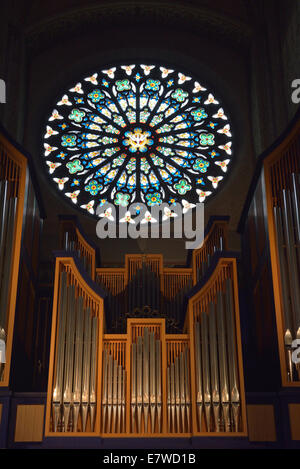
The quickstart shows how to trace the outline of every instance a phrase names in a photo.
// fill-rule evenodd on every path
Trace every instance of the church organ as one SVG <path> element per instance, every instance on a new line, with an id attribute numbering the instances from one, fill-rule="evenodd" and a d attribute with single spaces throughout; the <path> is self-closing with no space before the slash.
<path id="1" fill-rule="evenodd" d="M 294 124 L 275 146 L 260 158 L 239 226 L 242 242 L 242 257 L 228 250 L 228 219 L 214 216 L 206 231 L 203 245 L 189 256 L 186 266 L 165 266 L 163 256 L 158 254 L 126 254 L 123 267 L 101 267 L 96 247 L 87 238 L 75 217 L 59 216 L 60 238 L 55 252 L 54 287 L 51 293 L 52 321 L 47 394 L 41 401 L 46 411 L 43 426 L 43 442 L 94 437 L 105 439 L 156 437 L 205 438 L 248 439 L 251 435 L 251 407 L 267 407 L 252 391 L 264 392 L 280 381 L 284 392 L 293 389 L 295 394 L 284 394 L 289 422 L 295 426 L 298 406 L 299 366 L 293 362 L 294 341 L 299 338 L 299 197 L 299 124 Z M 6 362 L 2 368 L 1 395 L 2 415 L 8 415 L 4 394 L 10 384 L 14 385 L 16 370 L 23 366 L 27 357 L 34 363 L 34 353 L 28 343 L 39 334 L 35 328 L 36 289 L 37 283 L 28 282 L 28 271 L 37 273 L 39 238 L 43 215 L 43 210 L 34 178 L 20 149 L 1 133 L 1 177 L 0 186 L 1 214 L 1 239 L 12 237 L 11 252 L 1 250 L 1 281 L 9 284 L 8 290 L 1 289 L 1 318 L 5 330 Z M 27 334 L 19 341 L 24 320 Z M 280 377 L 276 368 L 277 354 L 280 362 Z M 20 362 L 20 356 L 24 350 L 29 353 Z M 254 330 L 254 343 L 248 338 Z M 277 333 L 278 342 L 274 340 L 273 330 Z M 28 315 L 24 319 L 24 304 Z"/>
<path id="2" fill-rule="evenodd" d="M 299 386 L 298 366 L 292 361 L 292 355 L 297 346 L 295 342 L 299 337 L 300 276 L 299 239 L 299 205 L 300 201 L 299 184 L 299 175 L 300 171 L 299 162 L 300 143 L 299 136 L 299 121 L 295 120 L 280 141 L 262 156 L 258 165 L 252 189 L 249 193 L 248 203 L 240 222 L 240 230 L 243 240 L 243 254 L 246 272 L 249 279 L 249 285 L 253 285 L 254 313 L 268 315 L 277 331 L 278 345 L 270 342 L 270 334 L 262 330 L 260 325 L 257 330 L 257 337 L 260 342 L 258 348 L 261 358 L 269 357 L 272 349 L 274 353 L 279 355 L 281 373 L 279 378 L 283 386 Z M 264 353 L 267 346 L 270 352 Z M 276 312 L 276 319 L 271 317 Z M 265 308 L 261 309 L 264 301 Z"/>
<path id="3" fill-rule="evenodd" d="M 105 310 L 105 292 L 98 284 L 83 276 L 79 257 L 58 251 L 56 259 L 56 273 L 54 291 L 53 318 L 45 431 L 47 436 L 63 436 L 73 434 L 77 436 L 101 435 L 107 437 L 135 436 L 150 435 L 156 436 L 221 435 L 246 435 L 245 401 L 239 320 L 239 309 L 235 258 L 217 253 L 209 280 L 200 288 L 196 286 L 187 297 L 185 319 L 176 332 L 167 332 L 168 316 L 159 318 L 164 303 L 154 303 L 159 309 L 154 316 L 151 308 L 143 310 L 144 318 L 139 314 L 135 316 L 136 309 L 123 317 L 127 328 L 119 334 L 111 330 L 110 309 Z M 127 255 L 124 270 L 124 287 L 133 279 L 140 279 L 136 275 L 145 264 L 158 274 L 159 286 L 164 287 L 162 257 L 154 255 Z M 149 277 L 141 275 L 140 289 L 147 288 Z M 175 268 L 174 275 L 184 275 L 184 269 Z M 107 270 L 97 269 L 97 276 L 107 274 Z M 187 268 L 187 274 L 192 278 L 192 269 Z M 141 293 L 141 300 L 148 298 Z M 169 276 L 173 268 L 168 268 Z"/>

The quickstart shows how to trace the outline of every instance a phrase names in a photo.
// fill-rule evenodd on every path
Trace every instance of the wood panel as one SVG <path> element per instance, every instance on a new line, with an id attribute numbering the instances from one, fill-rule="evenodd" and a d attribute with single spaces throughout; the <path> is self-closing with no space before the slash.
<path id="1" fill-rule="evenodd" d="M 293 440 L 300 440 L 300 404 L 295 403 L 291 403 L 288 405 L 289 411 L 290 426 L 291 438 Z"/>
<path id="2" fill-rule="evenodd" d="M 44 409 L 46 407 L 43 405 L 34 405 L 18 405 L 17 410 L 15 431 L 14 442 L 36 442 L 44 440 L 43 439 Z"/>
<path id="3" fill-rule="evenodd" d="M 273 405 L 247 405 L 248 424 L 248 428 L 249 440 L 259 442 L 276 441 L 276 431 L 275 422 L 274 409 Z"/>

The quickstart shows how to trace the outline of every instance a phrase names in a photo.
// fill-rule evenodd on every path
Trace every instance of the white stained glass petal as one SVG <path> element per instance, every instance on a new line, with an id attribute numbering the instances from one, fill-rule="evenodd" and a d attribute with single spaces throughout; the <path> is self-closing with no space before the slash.
<path id="1" fill-rule="evenodd" d="M 120 222 L 124 223 L 125 222 L 133 224 L 135 224 L 135 221 L 131 218 L 131 214 L 130 211 L 128 211 L 124 214 L 126 215 L 121 219 L 120 218 Z"/>
<path id="2" fill-rule="evenodd" d="M 46 132 L 44 136 L 45 139 L 48 139 L 50 136 L 58 134 L 58 132 L 54 130 L 49 126 L 46 127 Z"/>
<path id="3" fill-rule="evenodd" d="M 49 121 L 52 121 L 58 119 L 60 120 L 63 119 L 63 115 L 62 117 L 56 109 L 54 109 L 50 118 L 49 117 Z"/>
<path id="4" fill-rule="evenodd" d="M 224 112 L 223 108 L 220 108 L 217 112 L 217 113 L 213 115 L 213 118 L 219 118 L 225 120 L 227 120 L 227 117 Z"/>
<path id="5" fill-rule="evenodd" d="M 208 195 L 209 196 L 211 193 L 211 191 L 204 191 L 197 189 L 196 192 L 198 193 L 199 197 L 199 202 L 204 202 L 204 201 Z"/>
<path id="6" fill-rule="evenodd" d="M 205 89 L 199 82 L 195 81 L 193 91 L 191 92 L 196 93 L 200 91 L 206 91 L 206 87 Z"/>
<path id="7" fill-rule="evenodd" d="M 80 205 L 80 207 L 85 209 L 90 213 L 94 214 L 94 207 L 93 209 L 95 201 L 93 200 L 88 203 L 89 204 Z"/>
<path id="8" fill-rule="evenodd" d="M 130 65 L 126 66 L 121 66 L 122 69 L 125 70 L 126 74 L 130 76 L 132 73 L 132 71 L 135 67 L 135 65 Z"/>
<path id="9" fill-rule="evenodd" d="M 99 84 L 98 83 L 98 79 L 97 81 L 98 74 L 96 73 L 91 76 L 86 78 L 85 77 L 85 81 L 88 81 L 95 85 Z"/>
<path id="10" fill-rule="evenodd" d="M 164 214 L 162 218 L 163 221 L 168 220 L 166 219 L 177 217 L 178 215 L 174 212 L 173 212 L 167 207 L 165 207 L 164 210 Z"/>
<path id="11" fill-rule="evenodd" d="M 209 104 L 219 104 L 219 103 L 214 97 L 211 93 L 208 96 L 207 100 L 203 102 L 205 103 L 204 104 L 208 105 Z"/>
<path id="12" fill-rule="evenodd" d="M 178 84 L 182 84 L 186 81 L 192 80 L 190 79 L 192 78 L 181 73 L 178 73 Z"/>
<path id="13" fill-rule="evenodd" d="M 223 172 L 227 172 L 227 165 L 228 165 L 230 161 L 228 158 L 227 160 L 221 161 L 215 161 L 215 164 L 221 167 L 221 168 Z"/>
<path id="14" fill-rule="evenodd" d="M 152 214 L 148 211 L 146 211 L 144 217 L 144 219 L 142 219 L 141 224 L 150 223 L 148 222 L 152 223 L 155 223 L 157 220 L 150 215 Z"/>
<path id="15" fill-rule="evenodd" d="M 232 153 L 231 147 L 232 143 L 233 142 L 228 142 L 227 144 L 218 146 L 218 148 L 220 148 L 222 150 L 226 151 L 227 154 L 231 155 Z"/>
<path id="16" fill-rule="evenodd" d="M 108 77 L 113 79 L 115 75 L 116 67 L 112 67 L 114 68 L 111 68 L 107 70 L 102 70 L 103 73 L 108 75 Z"/>
<path id="17" fill-rule="evenodd" d="M 223 177 L 221 176 L 218 177 L 208 176 L 208 181 L 209 179 L 212 183 L 213 188 L 217 188 L 218 186 L 219 181 L 223 179 Z"/>
<path id="18" fill-rule="evenodd" d="M 81 83 L 78 83 L 74 86 L 76 87 L 71 88 L 69 91 L 80 94 L 81 94 L 85 93 L 83 92 Z"/>
<path id="19" fill-rule="evenodd" d="M 183 213 L 185 213 L 189 210 L 195 207 L 197 205 L 187 202 L 189 201 L 187 201 L 183 199 L 182 201 L 183 209 Z"/>
<path id="20" fill-rule="evenodd" d="M 49 169 L 49 173 L 52 174 L 53 174 L 53 173 L 57 167 L 61 166 L 61 163 L 57 162 L 57 163 L 49 161 L 46 161 L 47 165 L 48 163 Z"/>
<path id="21" fill-rule="evenodd" d="M 57 183 L 60 190 L 63 190 L 64 188 L 64 184 L 70 179 L 66 177 L 64 178 L 60 178 L 62 179 L 57 178 L 53 178 L 53 180 Z"/>
<path id="22" fill-rule="evenodd" d="M 232 135 L 230 131 L 230 125 L 228 124 L 226 125 L 221 129 L 216 132 L 221 133 L 227 135 L 225 136 L 231 137 Z"/>
<path id="23" fill-rule="evenodd" d="M 169 74 L 174 72 L 174 70 L 165 68 L 164 67 L 160 67 L 161 72 L 162 72 L 161 76 L 163 77 L 161 78 L 166 78 Z"/>
<path id="24" fill-rule="evenodd" d="M 57 104 L 59 106 L 65 105 L 69 106 L 73 105 L 72 104 L 67 95 L 65 94 L 62 98 Z"/>
<path id="25" fill-rule="evenodd" d="M 114 221 L 114 217 L 112 215 L 112 208 L 109 207 L 109 208 L 104 211 L 103 213 L 99 214 L 99 217 L 104 217 L 112 221 Z"/>
<path id="26" fill-rule="evenodd" d="M 57 147 L 53 147 L 47 144 L 44 144 L 44 146 L 45 150 L 44 155 L 47 156 L 53 151 L 57 150 Z"/>
<path id="27" fill-rule="evenodd" d="M 141 68 L 143 69 L 145 75 L 149 75 L 152 69 L 156 67 L 153 65 L 147 65 L 141 64 Z"/>
<path id="28" fill-rule="evenodd" d="M 79 189 L 78 191 L 75 191 L 71 193 L 65 193 L 65 195 L 71 199 L 74 204 L 77 204 L 77 199 L 79 193 L 80 193 Z"/>

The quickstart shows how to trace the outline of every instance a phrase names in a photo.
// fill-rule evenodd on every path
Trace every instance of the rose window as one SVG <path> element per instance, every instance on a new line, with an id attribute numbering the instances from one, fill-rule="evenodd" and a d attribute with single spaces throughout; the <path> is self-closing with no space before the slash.
<path id="1" fill-rule="evenodd" d="M 231 126 L 223 105 L 213 91 L 190 74 L 182 73 L 174 69 L 158 65 L 131 64 L 111 67 L 84 78 L 65 91 L 48 116 L 43 137 L 43 158 L 50 177 L 59 191 L 71 202 L 92 215 L 96 214 L 96 208 L 106 202 L 126 206 L 134 202 L 142 202 L 149 206 L 166 203 L 204 202 L 223 184 L 232 157 L 233 147 Z"/>

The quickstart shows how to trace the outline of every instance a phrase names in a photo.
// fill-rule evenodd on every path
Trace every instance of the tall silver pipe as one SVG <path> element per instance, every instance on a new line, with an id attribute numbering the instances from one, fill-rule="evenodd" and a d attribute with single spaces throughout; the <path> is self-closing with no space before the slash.
<path id="1" fill-rule="evenodd" d="M 186 421 L 185 415 L 186 417 L 186 406 L 185 385 L 185 363 L 184 356 L 183 352 L 181 352 L 179 357 L 179 361 L 180 389 L 180 403 L 181 417 L 182 431 L 184 434 L 186 430 L 185 419 Z"/>
<path id="2" fill-rule="evenodd" d="M 90 391 L 89 395 L 90 407 L 91 427 L 91 431 L 94 432 L 94 426 L 96 406 L 96 381 L 97 351 L 97 347 L 98 325 L 98 319 L 95 315 L 92 319 L 92 326 L 91 349 L 91 359 L 90 366 L 91 370 L 90 375 Z"/>
<path id="3" fill-rule="evenodd" d="M 116 432 L 120 434 L 122 427 L 122 366 L 118 364 L 118 378 L 117 383 L 118 381 L 117 390 L 117 414 L 116 421 L 117 419 L 116 428 Z"/>
<path id="4" fill-rule="evenodd" d="M 189 375 L 190 369 L 189 350 L 187 347 L 185 350 L 185 388 L 186 408 L 187 427 L 187 431 L 190 432 L 191 429 L 190 424 L 190 407 L 191 403 L 190 396 L 190 380 Z"/>
<path id="5" fill-rule="evenodd" d="M 142 405 L 143 403 L 143 395 L 142 391 L 143 379 L 143 350 L 142 337 L 138 335 L 137 344 L 137 430 L 139 434 L 141 431 Z"/>
<path id="6" fill-rule="evenodd" d="M 77 301 L 76 323 L 75 338 L 75 347 L 74 370 L 73 391 L 72 396 L 73 418 L 73 431 L 77 431 L 79 411 L 81 404 L 81 396 L 82 374 L 83 343 L 83 298 L 79 297 Z"/>
<path id="7" fill-rule="evenodd" d="M 60 277 L 59 302 L 58 315 L 58 321 L 57 330 L 58 328 L 57 346 L 56 365 L 55 369 L 54 384 L 52 397 L 53 413 L 53 426 L 54 432 L 57 432 L 59 422 L 61 418 L 61 409 L 63 397 L 62 394 L 64 366 L 65 342 L 66 324 L 67 302 L 67 276 L 66 272 L 61 272 Z"/>
<path id="8" fill-rule="evenodd" d="M 107 430 L 109 434 L 112 430 L 112 413 L 113 393 L 113 359 L 111 354 L 109 354 L 108 359 L 108 400 L 107 398 L 108 406 L 108 426 Z"/>
<path id="9" fill-rule="evenodd" d="M 105 434 L 106 430 L 106 422 L 108 398 L 107 394 L 108 378 L 108 353 L 106 349 L 103 352 L 103 381 L 102 402 L 102 430 Z"/>
<path id="10" fill-rule="evenodd" d="M 295 247 L 295 240 L 293 227 L 293 223 L 290 191 L 285 189 L 282 191 L 283 195 L 283 199 L 284 211 L 283 215 L 284 221 L 284 229 L 285 237 L 287 248 L 287 256 L 289 276 L 291 291 L 291 299 L 292 305 L 295 324 L 295 328 L 296 338 L 300 338 L 300 293 L 299 276 L 297 266 L 297 257 Z"/>
<path id="11" fill-rule="evenodd" d="M 64 431 L 68 431 L 69 423 L 71 428 L 70 413 L 72 397 L 73 372 L 74 360 L 74 347 L 75 325 L 76 310 L 75 293 L 75 288 L 72 284 L 68 289 L 68 307 L 66 329 L 66 342 L 65 357 L 64 380 L 63 402 L 64 424 Z"/>
<path id="12" fill-rule="evenodd" d="M 224 313 L 224 309 L 223 296 L 222 292 L 218 292 L 217 297 L 217 306 L 216 311 L 217 317 L 218 351 L 219 370 L 220 376 L 220 381 L 221 401 L 223 417 L 225 431 L 228 432 L 231 430 L 230 419 L 230 401 L 229 397 L 228 366 L 228 362 L 226 342 L 226 334 Z"/>
<path id="13" fill-rule="evenodd" d="M 201 329 L 202 355 L 203 377 L 203 388 L 204 406 L 206 419 L 207 431 L 211 431 L 211 388 L 210 375 L 209 354 L 208 331 L 208 320 L 206 312 L 201 312 Z"/>
<path id="14" fill-rule="evenodd" d="M 195 332 L 194 330 L 195 338 L 195 357 L 196 379 L 196 403 L 197 407 L 198 427 L 201 433 L 202 420 L 203 402 L 202 379 L 201 351 L 200 332 L 200 324 L 197 320 L 195 323 Z"/>
<path id="15" fill-rule="evenodd" d="M 144 327 L 143 348 L 143 402 L 144 424 L 144 431 L 147 432 L 148 430 L 148 424 L 149 404 L 149 370 L 150 372 L 149 365 L 149 329 Z"/>
<path id="16" fill-rule="evenodd" d="M 159 433 L 161 433 L 162 417 L 162 391 L 161 370 L 161 342 L 160 340 L 156 340 L 156 383 L 157 387 L 156 388 L 157 410 L 158 432 Z"/>
<path id="17" fill-rule="evenodd" d="M 240 398 L 238 374 L 238 369 L 236 345 L 236 332 L 234 314 L 234 305 L 232 285 L 232 281 L 229 277 L 226 281 L 226 292 L 225 296 L 226 300 L 226 305 L 225 309 L 226 313 L 227 338 L 228 342 L 228 352 L 229 374 L 230 398 L 232 410 L 234 426 L 235 431 L 238 432 L 239 430 Z"/>
<path id="18" fill-rule="evenodd" d="M 292 360 L 292 345 L 294 330 L 292 308 L 290 300 L 289 280 L 286 259 L 283 246 L 284 244 L 284 238 L 282 224 L 282 219 L 281 210 L 278 206 L 274 208 L 274 217 L 276 233 L 280 272 L 281 282 L 281 287 L 283 304 L 284 326 L 284 342 L 286 347 L 288 367 L 288 377 L 290 381 L 293 381 L 293 368 L 294 366 Z"/>
<path id="19" fill-rule="evenodd" d="M 82 404 L 81 408 L 82 414 L 82 427 L 84 433 L 86 431 L 87 415 L 88 415 L 90 382 L 90 370 L 91 348 L 91 333 L 92 325 L 91 312 L 89 308 L 85 309 L 84 328 L 84 335 L 83 358 L 83 365 L 82 388 Z"/>
<path id="20" fill-rule="evenodd" d="M 212 301 L 209 306 L 209 334 L 210 356 L 211 382 L 212 396 L 212 400 L 214 415 L 215 429 L 218 433 L 220 430 L 220 394 L 219 387 L 218 364 L 217 346 L 216 323 L 215 305 Z"/>
<path id="21" fill-rule="evenodd" d="M 168 366 L 167 369 L 167 410 L 168 428 L 168 433 L 171 433 L 171 383 L 170 366 Z"/>
<path id="22" fill-rule="evenodd" d="M 154 433 L 155 429 L 156 404 L 156 372 L 155 374 L 156 368 L 156 358 L 155 339 L 154 332 L 150 332 L 150 342 L 149 346 L 150 358 L 150 405 L 151 427 L 151 432 Z"/>
<path id="23" fill-rule="evenodd" d="M 112 415 L 112 433 L 116 433 L 116 422 L 117 414 L 118 394 L 118 364 L 117 360 L 113 360 L 113 375 L 112 392 L 113 396 L 112 401 L 112 410 L 113 408 Z"/>
<path id="24" fill-rule="evenodd" d="M 178 434 L 181 430 L 180 429 L 180 383 L 179 364 L 179 359 L 177 356 L 175 359 L 175 404 L 176 420 L 177 430 Z"/>
<path id="25" fill-rule="evenodd" d="M 137 397 L 136 391 L 137 383 L 137 346 L 134 342 L 131 346 L 131 431 L 134 432 L 136 424 L 136 417 Z"/>
<path id="26" fill-rule="evenodd" d="M 172 432 L 176 432 L 175 413 L 175 401 L 176 403 L 175 396 L 175 365 L 173 362 L 170 366 L 170 392 L 171 412 L 171 430 Z"/>
<path id="27" fill-rule="evenodd" d="M 122 415 L 122 432 L 125 433 L 126 429 L 125 413 L 126 401 L 126 372 L 123 368 L 122 375 Z"/>
<path id="28" fill-rule="evenodd" d="M 299 174 L 292 173 L 292 179 L 293 191 L 292 193 L 294 210 L 293 210 L 295 222 L 296 234 L 296 238 L 298 245 L 300 242 L 300 187 Z"/>

